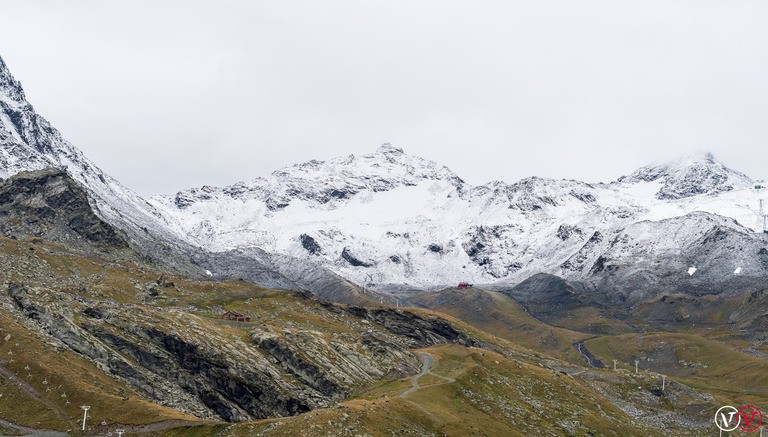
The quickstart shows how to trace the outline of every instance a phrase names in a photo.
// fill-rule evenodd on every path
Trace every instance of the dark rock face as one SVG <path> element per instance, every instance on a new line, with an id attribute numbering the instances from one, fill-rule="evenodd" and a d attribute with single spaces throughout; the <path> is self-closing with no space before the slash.
<path id="1" fill-rule="evenodd" d="M 412 313 L 396 309 L 365 309 L 365 318 L 382 325 L 386 329 L 393 333 L 409 339 L 409 347 L 422 348 L 443 343 L 455 343 L 470 346 L 476 345 L 474 341 L 456 329 L 449 323 L 441 319 L 427 319 L 417 316 Z"/>
<path id="2" fill-rule="evenodd" d="M 322 254 L 323 252 L 321 247 L 314 238 L 306 234 L 300 234 L 300 241 L 302 245 L 310 254 L 315 255 Z"/>
<path id="3" fill-rule="evenodd" d="M 371 267 L 372 264 L 361 260 L 356 257 L 351 253 L 347 247 L 342 250 L 341 257 L 351 265 L 357 267 Z"/>
<path id="4" fill-rule="evenodd" d="M 438 244 L 434 243 L 428 246 L 428 250 L 435 253 L 443 253 L 444 250 L 442 246 Z"/>
<path id="5" fill-rule="evenodd" d="M 34 296 L 21 285 L 10 285 L 9 294 L 24 314 L 42 328 L 47 335 L 58 340 L 69 349 L 97 363 L 114 375 L 128 382 L 153 401 L 204 417 L 230 421 L 239 421 L 298 414 L 309 411 L 310 405 L 296 393 L 290 394 L 258 366 L 248 366 L 228 360 L 225 352 L 205 349 L 200 345 L 183 340 L 174 333 L 150 327 L 135 326 L 121 312 L 118 306 L 105 307 L 97 302 L 83 312 L 90 317 L 78 324 L 56 313 L 55 305 L 71 306 L 66 295 L 56 295 L 60 302 L 44 304 L 37 302 Z M 109 325 L 120 328 L 116 333 Z"/>
<path id="6" fill-rule="evenodd" d="M 316 408 L 327 407 L 347 397 L 356 385 L 375 381 L 387 375 L 399 376 L 415 370 L 415 359 L 407 350 L 450 342 L 466 345 L 477 345 L 475 341 L 444 320 L 394 309 L 375 309 L 338 305 L 319 300 L 307 293 L 293 295 L 297 306 L 323 318 L 341 321 L 353 329 L 347 333 L 326 334 L 312 330 L 288 328 L 294 322 L 286 322 L 281 329 L 255 323 L 249 331 L 250 342 L 232 338 L 228 330 L 218 331 L 214 321 L 189 314 L 109 301 L 98 301 L 63 292 L 11 284 L 8 289 L 8 295 L 21 322 L 58 348 L 68 349 L 94 363 L 99 368 L 126 383 L 148 400 L 203 418 L 236 422 L 299 414 Z"/>
<path id="7" fill-rule="evenodd" d="M 582 235 L 582 230 L 579 228 L 571 225 L 561 224 L 558 229 L 556 235 L 560 240 L 564 241 L 569 239 L 574 234 L 578 235 Z"/>
<path id="8" fill-rule="evenodd" d="M 401 346 L 407 348 L 422 348 L 445 343 L 454 343 L 469 346 L 477 346 L 477 343 L 443 319 L 435 318 L 429 319 L 410 312 L 399 309 L 387 308 L 369 308 L 352 306 L 344 307 L 325 303 L 325 307 L 332 311 L 345 312 L 352 315 L 378 324 L 390 332 L 399 336 L 399 342 L 406 341 Z"/>
<path id="9" fill-rule="evenodd" d="M 569 196 L 570 195 L 576 198 L 585 203 L 592 203 L 596 201 L 596 200 L 595 196 L 588 192 L 584 191 L 579 191 L 574 189 L 569 192 Z"/>
<path id="10" fill-rule="evenodd" d="M 114 228 L 97 217 L 91 208 L 85 193 L 66 173 L 56 169 L 43 170 L 20 173 L 0 183 L 0 230 L 4 235 L 41 237 L 77 248 L 124 249 L 128 247 L 124 239 L 118 235 Z"/>
<path id="11" fill-rule="evenodd" d="M 297 377 L 303 382 L 323 394 L 336 400 L 340 400 L 340 395 L 345 392 L 345 388 L 329 377 L 325 371 L 319 366 L 304 356 L 287 342 L 282 340 L 277 337 L 253 337 L 258 347 L 266 351 L 273 357 L 278 360 L 282 367 L 286 368 L 291 374 Z"/>

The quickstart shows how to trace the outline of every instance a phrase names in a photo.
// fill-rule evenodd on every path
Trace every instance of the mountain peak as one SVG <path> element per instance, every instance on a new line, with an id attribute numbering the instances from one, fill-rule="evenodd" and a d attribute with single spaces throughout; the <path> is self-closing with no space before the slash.
<path id="1" fill-rule="evenodd" d="M 710 152 L 699 152 L 679 158 L 666 164 L 667 167 L 676 168 L 688 167 L 700 165 L 724 165 Z"/>
<path id="2" fill-rule="evenodd" d="M 10 72 L 1 56 L 0 59 L 0 100 L 6 100 L 2 98 L 5 97 L 16 103 L 26 103 L 26 98 L 24 92 L 19 81 L 16 80 Z"/>
<path id="3" fill-rule="evenodd" d="M 400 155 L 405 154 L 403 150 L 403 149 L 392 146 L 390 143 L 384 143 L 376 150 L 375 154 L 396 154 Z"/>
<path id="4" fill-rule="evenodd" d="M 637 170 L 630 175 L 619 178 L 616 182 L 633 184 L 645 182 L 659 182 L 663 185 L 656 194 L 657 199 L 679 199 L 704 194 L 712 194 L 751 187 L 753 182 L 749 177 L 742 173 L 727 167 L 710 152 L 706 152 L 687 156 L 666 164 L 645 166 Z"/>

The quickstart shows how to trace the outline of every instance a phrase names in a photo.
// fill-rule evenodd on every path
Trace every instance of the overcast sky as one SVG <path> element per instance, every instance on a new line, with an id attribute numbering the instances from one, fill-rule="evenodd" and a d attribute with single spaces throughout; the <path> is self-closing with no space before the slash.
<path id="1" fill-rule="evenodd" d="M 609 181 L 651 162 L 669 160 L 700 151 L 711 151 L 723 162 L 756 178 L 768 177 L 768 1 L 588 1 L 415 1 L 48 1 L 1 0 L 0 53 L 36 109 L 101 168 L 144 196 L 208 184 L 221 186 L 261 176 L 297 162 L 373 152 L 384 141 L 447 166 L 468 182 L 478 185 L 494 179 L 512 182 L 531 175 L 596 181 Z"/>

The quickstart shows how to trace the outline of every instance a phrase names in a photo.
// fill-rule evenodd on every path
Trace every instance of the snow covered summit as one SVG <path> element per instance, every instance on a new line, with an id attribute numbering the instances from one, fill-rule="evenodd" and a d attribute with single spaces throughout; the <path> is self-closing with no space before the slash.
<path id="1" fill-rule="evenodd" d="M 728 168 L 720 162 L 710 153 L 705 153 L 684 158 L 665 165 L 652 165 L 641 168 L 629 175 L 618 179 L 618 183 L 644 183 L 657 182 L 662 184 L 655 196 L 659 199 L 677 199 L 704 194 L 714 194 L 737 189 L 747 189 L 753 187 L 753 181 L 747 176 L 742 173 Z"/>
<path id="2" fill-rule="evenodd" d="M 179 226 L 175 232 L 210 250 L 254 247 L 316 262 L 357 283 L 376 289 L 434 289 L 464 281 L 501 284 L 518 282 L 535 273 L 544 272 L 580 280 L 594 274 L 593 264 L 612 247 L 603 243 L 634 223 L 664 221 L 699 210 L 734 218 L 742 225 L 757 230 L 758 195 L 747 176 L 729 169 L 708 155 L 659 166 L 647 166 L 609 185 L 531 177 L 512 184 L 497 181 L 471 187 L 446 167 L 408 154 L 387 143 L 372 153 L 360 156 L 350 155 L 325 161 L 311 161 L 276 171 L 270 175 L 224 188 L 205 187 L 153 198 L 149 201 Z M 633 237 L 650 248 L 668 236 L 661 232 L 657 235 Z M 694 227 L 707 226 L 708 221 L 682 219 Z M 656 225 L 628 228 L 648 233 Z"/>
<path id="3" fill-rule="evenodd" d="M 182 210 L 197 201 L 205 202 L 217 198 L 229 198 L 241 201 L 256 200 L 262 201 L 271 212 L 286 208 L 294 201 L 304 201 L 315 207 L 333 208 L 359 194 L 364 193 L 389 191 L 399 187 L 417 185 L 425 180 L 448 181 L 459 189 L 464 182 L 446 168 L 433 162 L 405 154 L 403 150 L 385 144 L 371 154 L 360 156 L 350 155 L 326 161 L 313 160 L 275 171 L 268 177 L 261 177 L 251 181 L 239 183 L 221 189 L 206 187 L 182 191 L 176 194 L 172 202 Z M 168 198 L 159 197 L 163 202 Z"/>
<path id="4" fill-rule="evenodd" d="M 646 288 L 693 266 L 698 266 L 694 278 L 709 278 L 713 284 L 738 269 L 740 278 L 768 277 L 768 255 L 759 204 L 768 197 L 764 190 L 756 189 L 749 177 L 726 167 L 710 154 L 642 168 L 608 185 L 533 177 L 512 183 L 497 181 L 472 187 L 446 167 L 386 144 L 369 154 L 344 156 L 324 161 L 313 160 L 276 171 L 267 176 L 221 188 L 206 186 L 144 201 L 100 170 L 31 107 L 18 83 L 0 59 L 0 177 L 6 178 L 21 171 L 55 167 L 63 170 L 84 187 L 98 216 L 121 230 L 133 247 L 190 271 L 207 268 L 216 274 L 259 279 L 267 276 L 272 286 L 293 286 L 314 277 L 312 289 L 337 290 L 344 281 L 327 270 L 360 285 L 379 290 L 435 289 L 463 282 L 508 286 L 541 272 L 588 283 L 599 288 L 601 284 L 640 284 Z M 264 275 L 253 273 L 258 265 Z"/>

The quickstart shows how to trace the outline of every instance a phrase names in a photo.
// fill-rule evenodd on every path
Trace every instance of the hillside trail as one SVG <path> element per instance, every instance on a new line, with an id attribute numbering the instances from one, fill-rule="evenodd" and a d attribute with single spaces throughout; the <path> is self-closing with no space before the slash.
<path id="1" fill-rule="evenodd" d="M 0 419 L 0 426 L 4 427 L 8 429 L 12 429 L 18 432 L 28 435 L 46 437 L 66 437 L 69 435 L 67 433 L 50 430 L 40 429 L 27 427 L 19 425 L 4 419 Z"/>
<path id="2" fill-rule="evenodd" d="M 425 352 L 417 352 L 421 361 L 421 371 L 411 378 L 412 385 L 413 386 L 398 396 L 400 397 L 404 397 L 417 390 L 423 388 L 446 384 L 455 382 L 455 379 L 436 374 L 431 371 L 431 367 L 436 360 L 432 354 Z M 436 384 L 432 384 L 425 386 L 420 386 L 417 381 L 423 376 L 428 374 L 445 380 L 446 382 Z"/>

